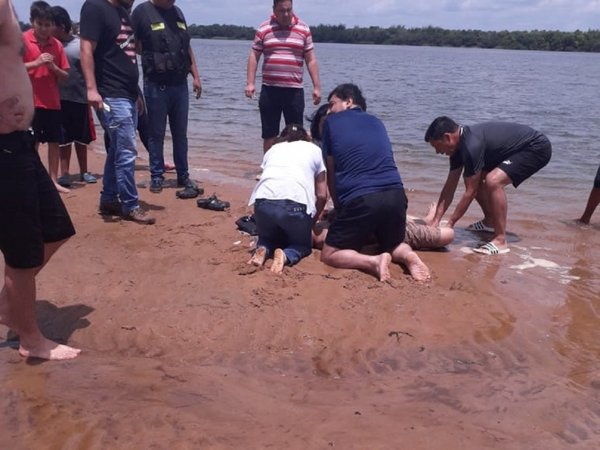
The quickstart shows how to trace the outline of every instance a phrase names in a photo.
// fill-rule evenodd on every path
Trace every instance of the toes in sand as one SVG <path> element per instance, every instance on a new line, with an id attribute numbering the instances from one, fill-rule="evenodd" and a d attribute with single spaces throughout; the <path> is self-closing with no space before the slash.
<path id="1" fill-rule="evenodd" d="M 431 277 L 429 269 L 423 262 L 416 253 L 412 252 L 406 257 L 406 264 L 409 271 L 414 280 L 419 281 L 428 281 Z"/>
<path id="2" fill-rule="evenodd" d="M 261 246 L 262 247 L 257 247 L 257 248 L 248 263 L 253 265 L 259 267 L 263 265 L 266 257 L 266 248 Z"/>
<path id="3" fill-rule="evenodd" d="M 391 264 L 392 256 L 388 253 L 382 253 L 376 257 L 377 259 L 376 261 L 377 265 L 376 270 L 379 280 L 383 282 L 388 281 L 391 277 L 389 269 L 390 262 Z"/>
<path id="4" fill-rule="evenodd" d="M 287 259 L 283 250 L 279 248 L 275 250 L 273 258 L 273 263 L 270 270 L 274 273 L 282 273 L 283 269 L 284 266 Z"/>

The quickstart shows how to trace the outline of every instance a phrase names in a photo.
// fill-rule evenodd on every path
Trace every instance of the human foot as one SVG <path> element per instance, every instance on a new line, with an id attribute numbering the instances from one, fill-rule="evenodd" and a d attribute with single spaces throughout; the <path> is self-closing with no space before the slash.
<path id="1" fill-rule="evenodd" d="M 70 190 L 62 186 L 56 182 L 54 182 L 54 184 L 56 188 L 59 193 L 64 193 L 62 194 L 70 193 Z"/>
<path id="2" fill-rule="evenodd" d="M 257 247 L 254 253 L 248 263 L 256 266 L 259 267 L 263 265 L 266 258 L 266 248 L 261 246 Z"/>
<path id="3" fill-rule="evenodd" d="M 389 270 L 389 266 L 393 257 L 388 253 L 383 253 L 376 256 L 376 273 L 379 280 L 383 282 L 388 281 L 391 277 Z"/>
<path id="4" fill-rule="evenodd" d="M 415 252 L 410 252 L 405 259 L 405 263 L 412 277 L 416 281 L 425 281 L 429 280 L 431 276 L 429 269 L 423 262 Z"/>
<path id="5" fill-rule="evenodd" d="M 19 354 L 24 357 L 29 357 L 50 360 L 65 360 L 72 359 L 78 356 L 81 350 L 79 349 L 57 343 L 43 337 L 38 343 L 30 345 L 24 343 L 22 338 L 19 350 Z"/>
<path id="6" fill-rule="evenodd" d="M 271 267 L 271 272 L 279 274 L 283 272 L 283 268 L 287 260 L 286 256 L 282 249 L 277 249 L 275 250 L 273 258 L 273 263 Z"/>

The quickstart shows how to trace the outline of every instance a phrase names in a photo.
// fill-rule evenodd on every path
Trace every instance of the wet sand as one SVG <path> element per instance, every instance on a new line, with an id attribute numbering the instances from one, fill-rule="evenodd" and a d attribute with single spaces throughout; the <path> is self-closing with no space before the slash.
<path id="1" fill-rule="evenodd" d="M 448 252 L 422 252 L 421 257 L 432 268 L 433 280 L 425 285 L 413 282 L 399 266 L 392 266 L 392 283 L 380 283 L 366 273 L 328 268 L 320 263 L 318 251 L 280 275 L 246 266 L 252 239 L 237 232 L 233 221 L 248 211 L 246 204 L 250 190 L 230 183 L 203 183 L 207 194 L 214 192 L 232 204 L 230 212 L 213 212 L 197 208 L 194 200 L 176 200 L 174 186 L 157 195 L 140 188 L 140 197 L 158 218 L 155 227 L 104 219 L 96 213 L 101 184 L 80 186 L 64 197 L 78 233 L 57 253 L 38 281 L 38 317 L 46 335 L 84 349 L 79 358 L 66 362 L 44 362 L 20 358 L 12 342 L 0 342 L 0 393 L 2 448 L 157 448 L 248 449 L 277 448 L 308 449 L 597 449 L 600 445 L 600 286 L 597 256 L 600 240 L 597 226 L 579 227 L 569 222 L 546 223 L 529 218 L 508 222 L 513 235 L 510 254 L 484 258 L 466 252 L 481 236 L 461 230 Z M 421 211 L 431 199 L 409 192 L 411 204 Z M 101 171 L 103 157 L 90 152 L 92 170 Z M 148 180 L 142 159 L 137 180 Z"/>

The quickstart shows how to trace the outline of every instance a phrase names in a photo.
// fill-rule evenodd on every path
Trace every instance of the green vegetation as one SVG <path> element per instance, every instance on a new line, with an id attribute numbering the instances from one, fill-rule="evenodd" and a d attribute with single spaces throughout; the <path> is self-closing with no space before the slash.
<path id="1" fill-rule="evenodd" d="M 348 28 L 343 25 L 320 25 L 310 27 L 315 42 L 428 46 L 492 48 L 526 50 L 600 52 L 600 30 L 595 30 L 567 32 L 535 30 L 531 31 L 510 31 L 448 30 L 437 27 L 415 28 L 407 28 L 403 26 L 396 26 L 387 28 L 375 27 L 356 27 Z M 215 38 L 252 40 L 255 32 L 254 28 L 231 25 L 218 25 L 190 25 L 189 29 L 193 37 L 210 39 Z"/>
<path id="2" fill-rule="evenodd" d="M 398 26 L 383 28 L 374 26 L 348 28 L 344 25 L 319 25 L 311 27 L 314 42 L 426 46 L 491 48 L 525 50 L 600 52 L 600 30 L 566 32 L 537 30 L 529 31 L 491 31 L 469 30 L 448 30 L 437 27 L 413 28 Z M 188 28 L 193 38 L 252 40 L 256 30 L 252 27 L 232 25 L 192 25 Z M 28 29 L 30 24 L 20 23 L 22 30 Z"/>

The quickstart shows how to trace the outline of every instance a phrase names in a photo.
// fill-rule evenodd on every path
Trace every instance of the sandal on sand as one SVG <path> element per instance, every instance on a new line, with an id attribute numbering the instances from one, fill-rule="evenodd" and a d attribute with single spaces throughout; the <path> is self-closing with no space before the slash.
<path id="1" fill-rule="evenodd" d="M 510 250 L 508 247 L 500 249 L 493 243 L 489 242 L 484 244 L 478 248 L 473 249 L 474 252 L 486 255 L 491 255 L 504 254 L 510 252 Z"/>
<path id="2" fill-rule="evenodd" d="M 198 188 L 187 187 L 181 190 L 177 191 L 176 192 L 176 197 L 182 199 L 189 199 L 197 197 L 200 193 Z"/>
<path id="3" fill-rule="evenodd" d="M 211 197 L 205 198 L 201 198 L 197 200 L 197 206 L 201 208 L 206 209 L 217 211 L 223 211 L 230 207 L 230 203 L 226 201 L 219 200 L 214 193 Z"/>
<path id="4" fill-rule="evenodd" d="M 484 224 L 482 220 L 473 223 L 467 227 L 466 226 L 466 230 L 471 231 L 476 231 L 493 233 L 495 231 L 493 227 L 490 227 Z"/>

